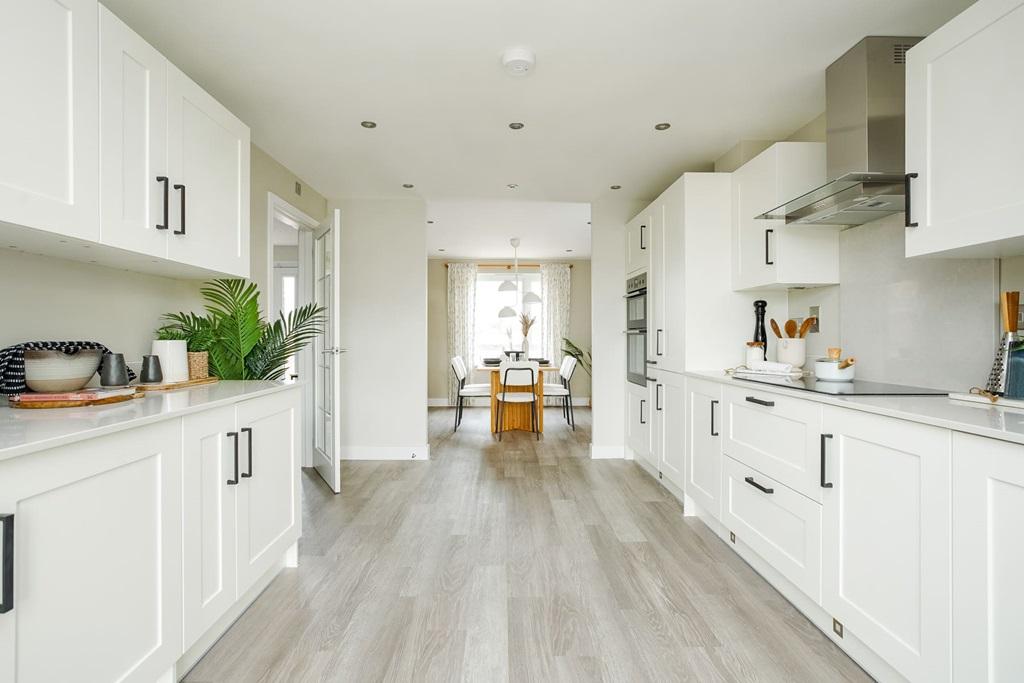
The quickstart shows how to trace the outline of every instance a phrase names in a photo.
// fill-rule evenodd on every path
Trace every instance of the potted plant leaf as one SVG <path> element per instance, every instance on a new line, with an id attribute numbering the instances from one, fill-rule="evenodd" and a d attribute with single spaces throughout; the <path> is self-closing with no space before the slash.
<path id="1" fill-rule="evenodd" d="M 205 284 L 200 291 L 206 302 L 206 315 L 182 312 L 165 314 L 162 319 L 167 322 L 156 331 L 160 339 L 185 339 L 190 353 L 207 353 L 209 371 L 217 377 L 227 380 L 277 380 L 283 377 L 290 358 L 321 334 L 324 321 L 324 308 L 309 303 L 298 307 L 286 316 L 282 314 L 271 324 L 260 315 L 258 303 L 259 292 L 256 284 L 240 279 L 215 279 Z"/>
<path id="2" fill-rule="evenodd" d="M 588 376 L 592 377 L 592 356 L 590 351 L 583 349 L 568 338 L 562 338 L 562 353 L 576 359 L 578 367 L 584 370 Z M 591 407 L 592 405 L 592 397 L 591 399 Z"/>

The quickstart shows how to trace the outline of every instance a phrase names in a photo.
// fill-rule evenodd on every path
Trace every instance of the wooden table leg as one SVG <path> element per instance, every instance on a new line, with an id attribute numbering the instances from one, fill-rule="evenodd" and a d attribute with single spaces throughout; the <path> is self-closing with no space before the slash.
<path id="1" fill-rule="evenodd" d="M 490 387 L 491 391 L 490 403 L 491 433 L 497 433 L 497 410 L 498 402 L 497 397 L 500 386 L 499 377 L 499 371 L 495 370 L 489 373 L 491 378 Z"/>

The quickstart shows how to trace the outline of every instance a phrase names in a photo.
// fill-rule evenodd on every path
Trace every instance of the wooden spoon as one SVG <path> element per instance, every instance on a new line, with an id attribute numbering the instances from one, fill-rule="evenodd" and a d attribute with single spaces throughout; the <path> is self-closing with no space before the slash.
<path id="1" fill-rule="evenodd" d="M 816 321 L 816 317 L 811 316 L 805 319 L 800 327 L 798 334 L 799 338 L 805 338 L 808 332 L 811 327 Z"/>
<path id="2" fill-rule="evenodd" d="M 854 365 L 857 360 L 853 357 L 848 357 L 848 358 L 840 362 L 837 369 L 841 370 Z"/>
<path id="3" fill-rule="evenodd" d="M 834 360 L 839 360 L 841 355 L 841 347 L 827 347 L 827 355 L 829 359 Z"/>
<path id="4" fill-rule="evenodd" d="M 774 318 L 770 320 L 770 324 L 771 328 L 776 335 L 780 339 L 783 337 L 782 332 L 777 322 L 776 322 Z"/>
<path id="5" fill-rule="evenodd" d="M 798 330 L 796 321 L 791 319 L 785 323 L 785 329 L 786 335 L 790 338 L 795 338 Z"/>

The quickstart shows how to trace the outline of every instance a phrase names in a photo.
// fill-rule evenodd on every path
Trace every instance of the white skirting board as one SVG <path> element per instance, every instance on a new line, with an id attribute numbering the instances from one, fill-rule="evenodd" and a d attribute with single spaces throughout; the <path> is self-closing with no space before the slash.
<path id="1" fill-rule="evenodd" d="M 382 461 L 401 460 L 414 460 L 418 461 L 430 459 L 430 445 L 399 446 L 347 446 L 342 448 L 341 460 L 378 460 Z"/>
<path id="2" fill-rule="evenodd" d="M 615 446 L 600 446 L 595 444 L 591 444 L 591 459 L 622 459 L 626 457 L 626 451 L 625 447 L 621 445 Z"/>

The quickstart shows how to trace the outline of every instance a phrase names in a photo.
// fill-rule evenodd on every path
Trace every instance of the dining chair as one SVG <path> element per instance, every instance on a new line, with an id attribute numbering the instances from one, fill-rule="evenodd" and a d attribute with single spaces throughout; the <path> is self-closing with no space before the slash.
<path id="1" fill-rule="evenodd" d="M 490 397 L 490 386 L 487 384 L 466 384 L 468 373 L 467 367 L 461 356 L 456 356 L 451 359 L 451 366 L 459 387 L 456 411 L 454 431 L 456 431 L 461 423 L 464 410 L 464 400 L 467 398 L 480 397 Z"/>
<path id="2" fill-rule="evenodd" d="M 571 394 L 571 380 L 577 365 L 577 359 L 571 356 L 565 356 L 559 369 L 559 384 L 544 383 L 544 395 L 562 399 L 563 416 L 575 432 L 574 409 Z"/>
<path id="3" fill-rule="evenodd" d="M 504 406 L 508 404 L 531 404 L 531 431 L 535 433 L 538 441 L 540 437 L 539 426 L 539 418 L 537 412 L 538 404 L 536 388 L 539 371 L 539 363 L 535 361 L 514 361 L 504 360 L 499 367 L 499 376 L 501 383 L 501 391 L 497 397 L 498 402 L 497 411 L 498 440 L 502 441 Z M 530 387 L 530 391 L 508 391 L 508 387 L 526 387 Z"/>

